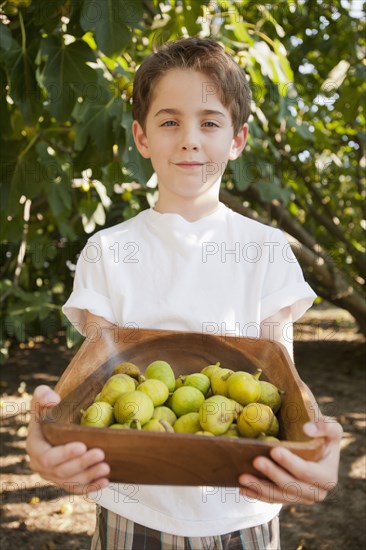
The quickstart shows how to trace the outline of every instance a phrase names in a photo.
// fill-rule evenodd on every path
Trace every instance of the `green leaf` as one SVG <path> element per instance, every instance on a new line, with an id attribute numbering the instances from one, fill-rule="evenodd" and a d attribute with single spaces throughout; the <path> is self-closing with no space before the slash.
<path id="1" fill-rule="evenodd" d="M 36 149 L 38 155 L 37 159 L 42 167 L 42 181 L 45 192 L 49 199 L 53 211 L 56 216 L 59 216 L 64 210 L 68 211 L 71 210 L 72 204 L 72 191 L 69 180 L 69 172 L 66 166 L 66 171 L 63 170 L 62 163 L 57 156 L 49 154 L 47 144 L 43 142 L 37 142 Z"/>
<path id="2" fill-rule="evenodd" d="M 248 158 L 244 153 L 237 159 L 233 161 L 229 161 L 228 166 L 232 174 L 233 180 L 235 184 L 236 188 L 242 191 L 246 190 L 252 183 L 252 180 L 248 176 L 249 171 Z"/>
<path id="3" fill-rule="evenodd" d="M 78 0 L 70 0 L 71 8 L 70 20 L 67 25 L 67 33 L 73 36 L 81 38 L 84 34 L 84 30 L 80 24 L 80 19 L 83 3 Z"/>
<path id="4" fill-rule="evenodd" d="M 50 314 L 51 310 L 58 308 L 55 304 L 51 303 L 52 298 L 51 294 L 47 291 L 26 292 L 18 287 L 14 287 L 13 294 L 20 299 L 13 303 L 9 304 L 8 309 L 8 322 L 14 322 L 14 318 L 22 316 L 25 325 L 29 322 L 37 318 L 44 319 Z"/>
<path id="5" fill-rule="evenodd" d="M 8 50 L 11 49 L 12 45 L 12 41 L 13 41 L 11 32 L 8 25 L 6 25 L 2 23 L 0 23 L 0 49 Z"/>
<path id="6" fill-rule="evenodd" d="M 35 25 L 41 28 L 42 32 L 49 34 L 60 24 L 60 18 L 65 4 L 65 0 L 54 0 L 46 2 L 43 0 L 26 0 L 30 4 L 28 12 L 33 25 Z"/>
<path id="7" fill-rule="evenodd" d="M 43 168 L 38 161 L 34 148 L 26 154 L 22 156 L 19 156 L 11 181 L 11 192 L 8 206 L 10 213 L 16 213 L 18 208 L 19 199 L 21 195 L 25 195 L 26 197 L 31 199 L 37 196 L 42 190 L 42 182 L 44 173 Z"/>
<path id="8" fill-rule="evenodd" d="M 58 229 L 60 233 L 63 237 L 69 241 L 75 241 L 78 239 L 78 235 L 76 233 L 74 229 L 70 224 L 69 220 L 65 220 L 61 218 L 60 218 L 56 220 L 57 222 Z"/>
<path id="9" fill-rule="evenodd" d="M 194 0 L 186 0 L 183 4 L 183 14 L 185 26 L 190 36 L 198 34 L 201 28 L 197 21 L 200 16 L 202 16 L 202 8 L 201 3 L 198 3 Z"/>
<path id="10" fill-rule="evenodd" d="M 31 125 L 36 123 L 41 111 L 41 105 L 39 100 L 40 92 L 35 76 L 35 66 L 33 61 L 27 50 L 23 50 L 19 48 L 16 54 L 16 58 L 10 76 L 10 95 L 14 102 L 18 104 L 23 116 L 25 122 Z"/>
<path id="11" fill-rule="evenodd" d="M 256 189 L 258 190 L 262 200 L 266 202 L 270 202 L 275 199 L 280 199 L 285 205 L 289 201 L 291 194 L 291 190 L 282 188 L 276 183 L 275 177 L 274 180 L 260 181 L 255 184 Z"/>
<path id="12" fill-rule="evenodd" d="M 314 141 L 314 135 L 309 129 L 307 124 L 306 123 L 296 122 L 291 116 L 288 121 L 288 128 L 292 131 L 297 142 L 299 137 L 303 140 L 309 141 L 312 142 Z"/>
<path id="13" fill-rule="evenodd" d="M 291 69 L 285 57 L 282 54 L 281 58 L 273 52 L 265 41 L 257 41 L 249 49 L 250 54 L 252 55 L 259 64 L 263 75 L 267 76 L 273 83 L 287 83 L 288 80 L 287 75 L 292 75 Z"/>
<path id="14" fill-rule="evenodd" d="M 7 78 L 4 70 L 0 67 L 0 108 L 1 118 L 0 133 L 1 137 L 10 137 L 12 132 L 11 130 L 10 113 L 10 107 L 6 100 L 6 92 Z"/>
<path id="15" fill-rule="evenodd" d="M 112 195 L 114 191 L 114 184 L 120 184 L 124 182 L 124 176 L 122 171 L 122 167 L 120 161 L 115 160 L 107 165 L 108 166 L 103 167 L 102 171 L 103 175 L 102 180 L 107 190 L 109 195 Z"/>
<path id="16" fill-rule="evenodd" d="M 236 39 L 246 45 L 253 45 L 253 38 L 249 34 L 247 30 L 247 25 L 242 21 L 242 17 L 240 16 L 239 12 L 234 4 L 228 10 L 229 19 Z M 225 9 L 225 6 L 222 7 Z"/>
<path id="17" fill-rule="evenodd" d="M 138 26 L 143 16 L 142 4 L 140 0 L 85 0 L 80 21 L 82 28 L 86 31 L 94 30 L 96 41 L 100 50 L 108 56 L 118 53 L 128 45 L 132 38 L 132 34 L 127 26 L 134 27 Z"/>
<path id="18" fill-rule="evenodd" d="M 273 42 L 275 54 L 277 55 L 278 61 L 284 75 L 288 82 L 293 82 L 294 78 L 294 74 L 289 61 L 287 57 L 287 53 L 283 45 L 279 40 L 275 39 Z M 283 85 L 280 89 L 287 89 Z"/>
<path id="19" fill-rule="evenodd" d="M 98 201 L 94 199 L 90 196 L 81 199 L 79 206 L 79 213 L 83 215 L 87 218 L 90 219 L 94 213 L 98 206 Z"/>
<path id="20" fill-rule="evenodd" d="M 60 121 L 65 121 L 69 116 L 74 106 L 77 96 L 86 97 L 89 93 L 94 97 L 96 85 L 97 77 L 95 70 L 85 64 L 91 61 L 95 61 L 95 57 L 90 47 L 83 40 L 78 40 L 66 46 L 62 40 L 54 36 L 49 36 L 42 40 L 41 47 L 42 55 L 48 57 L 42 77 L 43 81 L 48 93 L 49 103 L 49 109 L 52 115 Z"/>
<path id="21" fill-rule="evenodd" d="M 78 151 L 84 150 L 89 135 L 94 140 L 97 146 L 103 150 L 109 149 L 112 151 L 113 142 L 112 121 L 109 110 L 113 101 L 113 97 L 108 103 L 100 103 L 85 101 L 81 104 L 78 104 L 73 114 L 77 122 L 75 129 L 76 133 L 75 148 Z"/>

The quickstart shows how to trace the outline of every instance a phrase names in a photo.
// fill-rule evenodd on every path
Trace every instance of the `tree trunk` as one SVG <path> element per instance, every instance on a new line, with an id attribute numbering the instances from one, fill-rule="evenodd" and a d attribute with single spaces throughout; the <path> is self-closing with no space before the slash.
<path id="1" fill-rule="evenodd" d="M 290 243 L 295 254 L 303 268 L 309 268 L 313 273 L 312 283 L 317 294 L 331 303 L 348 311 L 355 319 L 361 332 L 366 335 L 366 299 L 352 285 L 341 271 L 337 267 L 326 252 L 322 250 L 315 240 L 298 221 L 291 217 L 285 208 L 279 202 L 272 202 L 270 206 L 271 216 L 277 221 L 278 227 L 288 233 Z M 244 206 L 240 198 L 223 189 L 220 193 L 220 199 L 231 209 L 245 216 L 263 223 L 269 223 L 252 210 Z"/>

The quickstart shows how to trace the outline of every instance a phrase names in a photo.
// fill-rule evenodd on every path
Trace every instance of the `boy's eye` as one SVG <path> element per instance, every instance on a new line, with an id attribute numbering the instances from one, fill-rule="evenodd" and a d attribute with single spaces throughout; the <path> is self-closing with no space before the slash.
<path id="1" fill-rule="evenodd" d="M 218 127 L 220 126 L 216 123 L 212 121 L 207 121 L 203 123 L 205 126 L 211 128 Z"/>
<path id="2" fill-rule="evenodd" d="M 177 124 L 176 121 L 172 120 L 169 120 L 167 121 L 163 123 L 162 122 L 162 126 L 173 126 Z"/>

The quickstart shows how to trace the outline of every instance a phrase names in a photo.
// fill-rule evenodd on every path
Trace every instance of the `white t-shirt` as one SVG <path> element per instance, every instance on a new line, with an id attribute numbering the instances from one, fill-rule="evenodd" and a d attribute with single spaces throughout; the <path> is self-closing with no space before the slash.
<path id="1" fill-rule="evenodd" d="M 260 337 L 260 323 L 286 308 L 290 322 L 297 320 L 313 302 L 315 294 L 305 281 L 300 267 L 281 231 L 241 216 L 220 203 L 216 212 L 194 222 L 189 222 L 177 214 L 161 214 L 152 209 L 145 210 L 132 219 L 97 233 L 90 238 L 78 260 L 73 291 L 62 311 L 79 331 L 83 331 L 88 311 L 120 326 L 137 326 L 141 328 L 194 331 L 203 333 Z M 240 495 L 237 488 L 164 486 L 112 484 L 94 496 L 97 503 L 129 519 L 154 529 L 182 536 L 198 537 L 218 535 L 261 524 L 271 520 L 279 511 L 282 505 L 250 500 Z"/>

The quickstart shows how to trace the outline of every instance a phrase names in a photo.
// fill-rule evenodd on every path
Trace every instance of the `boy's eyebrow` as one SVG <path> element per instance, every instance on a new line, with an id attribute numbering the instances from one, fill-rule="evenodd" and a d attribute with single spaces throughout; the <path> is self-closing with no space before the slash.
<path id="1" fill-rule="evenodd" d="M 163 114 L 180 115 L 182 115 L 182 112 L 178 109 L 170 108 L 166 108 L 164 109 L 160 109 L 154 116 L 156 117 Z M 199 115 L 213 115 L 220 116 L 224 118 L 226 118 L 225 114 L 223 112 L 215 110 L 207 109 L 205 109 L 198 112 Z"/>

